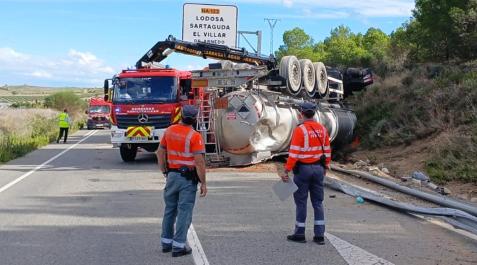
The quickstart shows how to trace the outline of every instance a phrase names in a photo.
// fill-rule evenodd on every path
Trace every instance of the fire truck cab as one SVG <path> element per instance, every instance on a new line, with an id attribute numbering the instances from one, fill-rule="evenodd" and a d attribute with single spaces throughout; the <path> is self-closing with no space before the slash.
<path id="1" fill-rule="evenodd" d="M 112 123 L 111 130 L 111 141 L 114 147 L 119 147 L 121 158 L 126 162 L 134 161 L 139 147 L 150 152 L 157 150 L 160 140 L 166 128 L 171 125 L 180 121 L 180 106 L 194 99 L 191 89 L 191 73 L 187 71 L 181 71 L 167 67 L 165 68 L 144 68 L 132 70 L 124 70 L 112 78 L 104 81 L 105 100 L 110 101 L 112 105 L 111 116 Z"/>
<path id="2" fill-rule="evenodd" d="M 100 128 L 111 128 L 110 118 L 111 108 L 111 104 L 98 97 L 94 97 L 89 100 L 88 110 L 86 112 L 88 116 L 87 122 L 87 126 L 88 130 Z"/>

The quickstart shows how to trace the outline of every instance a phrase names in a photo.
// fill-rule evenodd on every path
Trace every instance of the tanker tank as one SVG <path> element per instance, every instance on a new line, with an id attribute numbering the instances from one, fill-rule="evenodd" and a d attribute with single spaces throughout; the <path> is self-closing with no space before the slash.
<path id="1" fill-rule="evenodd" d="M 228 109 L 216 110 L 218 139 L 224 155 L 230 158 L 230 165 L 244 165 L 256 163 L 269 159 L 274 156 L 285 154 L 288 150 L 293 130 L 303 121 L 303 117 L 298 110 L 296 104 L 282 100 L 278 95 L 271 94 L 254 91 L 236 91 L 223 96 L 228 98 Z M 314 119 L 320 122 L 327 128 L 333 146 L 339 146 L 348 143 L 352 140 L 357 119 L 353 112 L 337 104 L 320 103 Z M 295 103 L 299 100 L 292 99 Z"/>

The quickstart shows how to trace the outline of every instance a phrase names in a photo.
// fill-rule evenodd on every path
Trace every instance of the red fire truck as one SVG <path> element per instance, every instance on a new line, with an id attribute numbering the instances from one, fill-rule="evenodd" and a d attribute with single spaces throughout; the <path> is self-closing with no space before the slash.
<path id="1" fill-rule="evenodd" d="M 89 100 L 89 105 L 87 113 L 88 114 L 87 125 L 88 130 L 100 128 L 111 128 L 110 114 L 111 110 L 111 104 L 103 100 L 103 98 L 94 97 Z"/>
<path id="2" fill-rule="evenodd" d="M 180 121 L 180 106 L 193 98 L 191 91 L 191 72 L 181 71 L 167 67 L 163 68 L 144 67 L 139 69 L 131 70 L 124 70 L 111 79 L 105 81 L 105 100 L 110 101 L 112 105 L 111 118 L 112 123 L 111 130 L 111 141 L 114 147 L 119 147 L 121 157 L 125 162 L 134 161 L 139 147 L 151 152 L 155 151 L 158 147 L 162 135 L 166 128 L 172 124 Z"/>

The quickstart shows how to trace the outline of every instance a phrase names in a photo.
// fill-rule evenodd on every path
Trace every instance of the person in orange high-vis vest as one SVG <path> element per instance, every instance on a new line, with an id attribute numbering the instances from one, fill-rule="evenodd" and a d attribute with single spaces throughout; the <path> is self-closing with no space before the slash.
<path id="1" fill-rule="evenodd" d="M 288 175 L 290 171 L 294 172 L 294 182 L 298 186 L 298 190 L 294 194 L 294 199 L 296 206 L 296 216 L 295 231 L 292 235 L 286 236 L 288 240 L 302 243 L 306 242 L 305 235 L 305 226 L 307 211 L 307 203 L 308 193 L 310 193 L 311 202 L 314 210 L 314 236 L 313 241 L 320 245 L 324 245 L 324 238 L 325 224 L 323 206 L 324 191 L 323 186 L 324 177 L 331 161 L 331 152 L 329 136 L 326 128 L 318 122 L 314 120 L 315 113 L 317 108 L 314 103 L 305 102 L 300 105 L 300 110 L 304 118 L 304 122 L 296 128 L 293 133 L 289 150 L 289 155 L 285 167 L 285 172 L 281 177 L 284 182 L 290 181 Z"/>
<path id="2" fill-rule="evenodd" d="M 162 228 L 161 242 L 163 253 L 172 252 L 172 256 L 175 257 L 191 254 L 191 249 L 186 245 L 187 237 L 187 233 L 192 221 L 193 208 L 194 208 L 198 182 L 200 182 L 200 196 L 203 197 L 207 194 L 205 168 L 205 146 L 201 135 L 193 129 L 193 124 L 195 124 L 198 111 L 196 107 L 189 105 L 182 106 L 181 117 L 181 123 L 168 127 L 160 141 L 160 145 L 157 152 L 158 162 L 160 168 L 166 177 L 166 185 L 164 189 L 164 195 L 165 207 Z"/>

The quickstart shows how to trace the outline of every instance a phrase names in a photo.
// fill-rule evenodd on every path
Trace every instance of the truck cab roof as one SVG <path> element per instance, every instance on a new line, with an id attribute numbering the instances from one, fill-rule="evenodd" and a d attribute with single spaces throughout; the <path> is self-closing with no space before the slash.
<path id="1" fill-rule="evenodd" d="M 166 76 L 173 77 L 179 77 L 180 79 L 184 79 L 191 78 L 191 72 L 187 71 L 182 71 L 175 69 L 160 68 L 160 69 L 143 68 L 141 69 L 128 70 L 124 70 L 117 76 L 120 78 L 127 78 L 150 77 L 159 77 L 163 76 L 168 77 Z"/>

